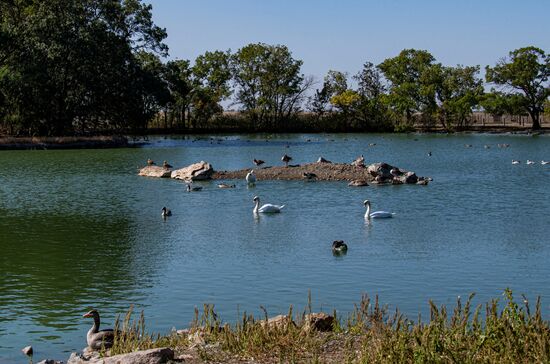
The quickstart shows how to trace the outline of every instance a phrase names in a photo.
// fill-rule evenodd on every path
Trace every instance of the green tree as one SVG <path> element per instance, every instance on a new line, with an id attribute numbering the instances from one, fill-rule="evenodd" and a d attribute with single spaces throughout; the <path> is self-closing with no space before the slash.
<path id="1" fill-rule="evenodd" d="M 400 117 L 404 117 L 408 124 L 412 123 L 414 114 L 418 113 L 422 114 L 424 118 L 429 119 L 432 114 L 436 109 L 435 90 L 435 84 L 433 68 L 435 59 L 430 53 L 424 50 L 407 49 L 400 52 L 398 56 L 387 59 L 377 66 L 383 73 L 385 77 L 389 82 L 389 90 L 388 101 L 393 111 Z"/>
<path id="2" fill-rule="evenodd" d="M 550 74 L 550 56 L 545 54 L 544 50 L 531 46 L 514 50 L 509 53 L 509 57 L 501 59 L 494 67 L 486 66 L 486 81 L 492 83 L 503 86 L 503 90 L 509 95 L 515 94 L 523 100 L 523 105 L 524 109 L 531 117 L 533 122 L 531 127 L 535 130 L 540 129 L 540 115 L 544 108 L 543 105 L 550 95 L 550 85 L 548 81 Z"/>
<path id="3" fill-rule="evenodd" d="M 274 128 L 277 121 L 288 120 L 299 111 L 305 92 L 311 85 L 311 79 L 306 79 L 301 72 L 302 61 L 294 59 L 286 46 L 278 45 L 274 46 L 261 43 L 248 45 L 238 50 L 232 57 L 233 78 L 236 88 L 236 100 L 252 120 L 257 127 Z"/>
<path id="4" fill-rule="evenodd" d="M 357 93 L 360 97 L 355 114 L 358 121 L 370 130 L 383 130 L 387 128 L 390 119 L 387 104 L 387 89 L 382 75 L 379 69 L 372 62 L 367 62 L 363 65 L 363 69 L 353 77 L 358 84 L 358 88 Z"/>
<path id="5" fill-rule="evenodd" d="M 176 120 L 176 124 L 186 127 L 186 115 L 190 114 L 191 93 L 193 89 L 192 72 L 189 60 L 174 60 L 166 63 L 165 68 L 165 72 L 163 78 L 166 80 L 170 94 L 170 100 L 166 107 L 164 116 L 165 118 L 165 127 L 167 127 L 168 121 L 168 116 Z"/>
<path id="6" fill-rule="evenodd" d="M 479 103 L 483 94 L 483 87 L 482 80 L 477 75 L 479 72 L 479 66 L 467 67 L 460 66 L 454 67 L 446 67 L 439 65 L 435 65 L 433 71 L 437 74 L 435 88 L 438 106 L 436 114 L 443 128 L 447 130 L 452 130 L 458 127 L 464 126 L 469 119 L 474 109 Z"/>

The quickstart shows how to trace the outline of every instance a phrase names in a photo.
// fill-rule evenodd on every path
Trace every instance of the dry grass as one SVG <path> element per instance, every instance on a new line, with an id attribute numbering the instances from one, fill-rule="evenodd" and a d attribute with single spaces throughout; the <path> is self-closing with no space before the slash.
<path id="1" fill-rule="evenodd" d="M 483 306 L 471 307 L 473 295 L 463 304 L 459 297 L 451 313 L 443 306 L 439 307 L 430 301 L 431 314 L 428 321 L 411 321 L 397 311 L 390 316 L 386 308 L 380 305 L 377 298 L 372 302 L 366 295 L 350 315 L 343 319 L 335 318 L 332 331 L 323 333 L 304 329 L 305 317 L 310 308 L 295 316 L 291 306 L 287 315 L 289 319 L 273 325 L 267 325 L 267 312 L 264 318 L 258 319 L 245 313 L 238 323 L 231 325 L 222 322 L 216 314 L 212 305 L 205 305 L 202 312 L 196 311 L 192 327 L 184 334 L 174 332 L 165 336 L 146 334 L 143 313 L 137 321 L 131 321 L 132 309 L 121 322 L 117 320 L 117 330 L 126 334 L 119 335 L 110 354 L 116 354 L 157 347 L 172 347 L 178 354 L 187 353 L 186 362 L 198 363 L 203 362 L 298 363 L 550 363 L 550 330 L 548 322 L 542 319 L 540 299 L 533 310 L 525 297 L 522 305 L 516 304 L 511 291 L 505 290 L 503 303 L 493 300 Z"/>

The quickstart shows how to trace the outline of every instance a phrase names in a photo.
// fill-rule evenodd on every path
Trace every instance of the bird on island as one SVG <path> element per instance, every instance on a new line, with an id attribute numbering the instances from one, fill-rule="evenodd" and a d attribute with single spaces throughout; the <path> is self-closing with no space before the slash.
<path id="1" fill-rule="evenodd" d="M 307 181 L 312 181 L 316 179 L 317 177 L 318 176 L 314 173 L 310 172 L 304 172 L 303 175 L 304 179 L 309 180 Z"/>
<path id="2" fill-rule="evenodd" d="M 317 163 L 332 163 L 332 162 L 322 157 L 319 157 L 317 161 Z"/>
<path id="3" fill-rule="evenodd" d="M 218 188 L 225 189 L 230 188 L 234 188 L 236 187 L 235 184 L 231 184 L 231 185 L 224 183 L 220 183 L 219 185 L 218 183 Z"/>
<path id="4" fill-rule="evenodd" d="M 364 157 L 362 154 L 354 160 L 351 164 L 358 167 L 360 166 L 364 166 Z"/>
<path id="5" fill-rule="evenodd" d="M 255 159 L 253 159 L 254 164 L 259 167 L 260 166 L 265 163 L 263 160 Z"/>
<path id="6" fill-rule="evenodd" d="M 340 240 L 335 240 L 337 241 L 333 241 L 332 246 L 332 251 L 334 255 L 337 255 L 344 254 L 347 252 L 348 248 L 344 241 Z"/>
<path id="7" fill-rule="evenodd" d="M 94 321 L 92 328 L 87 332 L 87 341 L 88 347 L 94 350 L 99 350 L 103 348 L 107 349 L 112 347 L 114 342 L 114 331 L 110 329 L 99 330 L 100 324 L 100 318 L 99 314 L 97 310 L 92 310 L 82 316 L 87 318 L 92 317 Z"/>
<path id="8" fill-rule="evenodd" d="M 252 171 L 248 172 L 245 178 L 246 182 L 250 185 L 251 185 L 255 184 L 256 180 L 256 176 L 255 175 L 254 170 L 250 170 Z"/>
<path id="9" fill-rule="evenodd" d="M 550 164 L 550 161 L 546 161 L 542 160 L 541 163 L 543 165 L 545 165 Z"/>
<path id="10" fill-rule="evenodd" d="M 172 216 L 172 214 L 171 210 L 166 208 L 167 207 L 163 207 L 162 210 L 161 216 L 164 218 L 169 217 L 167 216 Z"/>
<path id="11" fill-rule="evenodd" d="M 521 164 L 520 163 L 520 161 L 518 160 L 512 160 L 512 164 L 515 165 Z"/>
<path id="12" fill-rule="evenodd" d="M 150 166 L 155 165 L 155 162 L 151 159 L 147 159 L 147 165 Z"/>
<path id="13" fill-rule="evenodd" d="M 265 204 L 260 207 L 260 198 L 256 195 L 253 199 L 254 203 L 255 201 L 255 206 L 253 210 L 253 213 L 279 213 L 285 206 L 286 205 L 281 205 Z"/>
<path id="14" fill-rule="evenodd" d="M 193 191 L 194 192 L 202 190 L 202 187 L 200 186 L 192 186 L 192 183 L 188 183 L 186 188 L 188 193 Z"/>
<path id="15" fill-rule="evenodd" d="M 368 220 L 376 218 L 392 218 L 394 214 L 394 213 L 389 212 L 385 211 L 378 211 L 370 212 L 371 208 L 371 204 L 369 200 L 364 200 L 364 205 L 367 209 L 365 214 L 364 217 Z"/>
<path id="16" fill-rule="evenodd" d="M 535 162 L 531 160 L 527 160 L 526 163 L 527 165 L 531 165 L 535 164 Z"/>
<path id="17" fill-rule="evenodd" d="M 173 166 L 169 164 L 165 159 L 163 162 L 163 166 L 165 169 L 169 169 L 173 168 Z"/>
<path id="18" fill-rule="evenodd" d="M 284 155 L 281 159 L 285 164 L 286 167 L 288 167 L 288 163 L 292 160 L 292 157 L 291 157 L 286 154 L 284 154 Z"/>

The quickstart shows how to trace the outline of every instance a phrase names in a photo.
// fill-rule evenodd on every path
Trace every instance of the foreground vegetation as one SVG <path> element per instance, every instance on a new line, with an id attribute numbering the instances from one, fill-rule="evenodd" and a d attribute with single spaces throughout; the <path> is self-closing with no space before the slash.
<path id="1" fill-rule="evenodd" d="M 171 347 L 180 355 L 184 355 L 199 362 L 205 361 L 228 362 L 247 362 L 375 363 L 541 363 L 550 361 L 550 324 L 542 318 L 540 299 L 536 302 L 534 310 L 525 296 L 521 305 L 514 300 L 511 291 L 505 290 L 503 302 L 493 300 L 483 306 L 472 307 L 472 294 L 464 304 L 459 297 L 451 312 L 430 302 L 431 313 L 428 320 L 411 321 L 397 311 L 390 315 L 386 308 L 381 306 L 377 298 L 373 303 L 366 295 L 350 316 L 343 318 L 335 317 L 331 331 L 323 332 L 307 329 L 307 314 L 311 312 L 311 307 L 295 317 L 291 307 L 286 319 L 275 324 L 267 324 L 267 312 L 262 320 L 244 314 L 241 320 L 233 325 L 223 323 L 216 314 L 212 306 L 206 304 L 201 316 L 197 310 L 192 328 L 184 333 L 174 332 L 164 337 L 146 334 L 143 316 L 136 322 L 132 322 L 132 311 L 121 322 L 117 320 L 117 329 L 130 334 L 120 335 L 111 351 L 112 355 L 156 347 Z"/>
<path id="2" fill-rule="evenodd" d="M 152 7 L 137 0 L 15 0 L 0 2 L 0 134 L 28 136 L 50 136 L 139 131 L 162 123 L 167 127 L 189 130 L 204 128 L 215 129 L 218 123 L 232 123 L 247 131 L 329 130 L 394 131 L 410 130 L 414 125 L 437 126 L 449 131 L 467 127 L 473 110 L 482 109 L 494 115 L 530 115 L 533 129 L 540 129 L 540 113 L 549 112 L 548 100 L 550 93 L 550 57 L 544 50 L 531 46 L 513 50 L 493 67 L 487 66 L 485 81 L 496 88 L 487 94 L 479 74 L 480 66 L 445 66 L 426 50 L 407 49 L 377 65 L 367 61 L 353 77 L 343 71 L 329 70 L 319 86 L 314 78 L 301 73 L 302 61 L 294 58 L 285 45 L 249 44 L 235 51 L 209 51 L 194 60 L 165 60 L 169 50 L 164 41 L 167 32 L 152 22 Z M 222 104 L 239 109 L 236 117 L 222 115 Z M 312 116 L 305 121 L 296 117 L 304 110 Z"/>

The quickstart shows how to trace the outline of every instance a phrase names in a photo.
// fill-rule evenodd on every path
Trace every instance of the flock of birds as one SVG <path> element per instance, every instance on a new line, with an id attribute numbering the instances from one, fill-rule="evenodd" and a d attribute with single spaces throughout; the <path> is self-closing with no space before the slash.
<path id="1" fill-rule="evenodd" d="M 527 165 L 531 165 L 536 164 L 536 162 L 528 159 L 526 162 Z M 512 164 L 515 165 L 521 164 L 521 161 L 517 160 L 512 160 Z M 540 165 L 545 165 L 550 164 L 550 161 L 546 161 L 542 160 L 540 163 L 542 164 Z"/>

